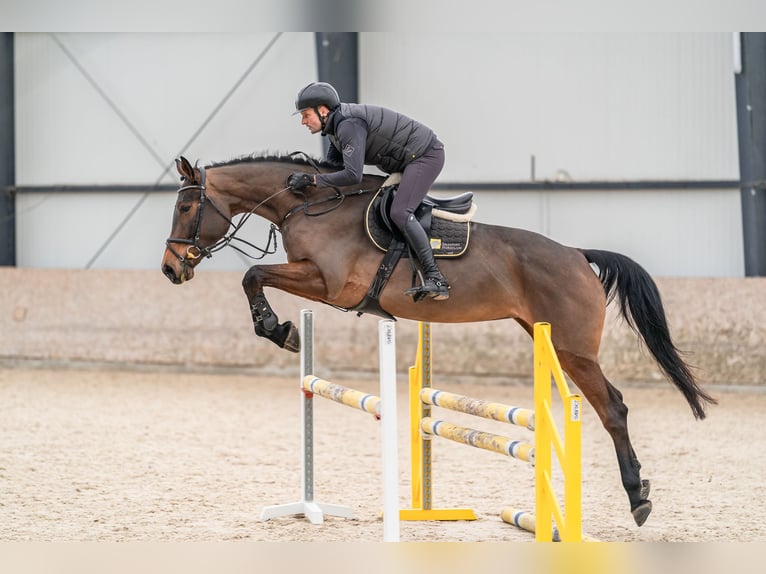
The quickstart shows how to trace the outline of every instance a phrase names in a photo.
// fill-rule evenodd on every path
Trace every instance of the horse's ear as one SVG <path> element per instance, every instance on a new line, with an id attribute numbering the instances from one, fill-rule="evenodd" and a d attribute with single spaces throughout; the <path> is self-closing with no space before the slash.
<path id="1" fill-rule="evenodd" d="M 185 157 L 181 156 L 182 157 L 176 159 L 176 166 L 177 170 L 181 177 L 189 181 L 194 181 L 194 170 L 189 161 Z"/>

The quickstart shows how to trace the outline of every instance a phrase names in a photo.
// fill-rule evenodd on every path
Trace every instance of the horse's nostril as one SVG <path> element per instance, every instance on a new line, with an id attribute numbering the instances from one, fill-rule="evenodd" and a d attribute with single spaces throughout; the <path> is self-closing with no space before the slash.
<path id="1" fill-rule="evenodd" d="M 175 273 L 173 269 L 169 264 L 165 264 L 164 266 L 163 264 L 162 270 L 165 276 L 169 278 L 171 281 L 175 281 L 176 279 Z"/>

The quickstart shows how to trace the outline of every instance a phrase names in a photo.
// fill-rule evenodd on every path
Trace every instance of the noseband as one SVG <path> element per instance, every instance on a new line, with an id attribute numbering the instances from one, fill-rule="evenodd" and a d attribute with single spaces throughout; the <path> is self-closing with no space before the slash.
<path id="1" fill-rule="evenodd" d="M 250 258 L 257 259 L 276 252 L 276 227 L 272 223 L 266 248 L 260 248 L 245 240 L 234 236 L 246 220 L 263 202 L 259 204 L 243 217 L 239 224 L 235 224 L 228 216 L 224 214 L 206 194 L 206 173 L 203 165 L 200 169 L 200 183 L 179 187 L 177 194 L 188 190 L 199 190 L 198 208 L 193 239 L 171 237 L 166 240 L 166 248 L 175 255 L 182 264 L 186 264 L 191 261 L 195 261 L 203 256 L 210 258 L 214 252 L 218 251 L 228 245 L 234 240 L 244 243 L 261 253 L 257 256 L 253 256 L 234 245 L 230 246 Z M 203 247 L 199 244 L 202 220 L 204 209 L 207 204 L 210 204 L 217 214 L 221 216 L 234 230 L 230 233 L 225 235 L 210 247 Z M 188 245 L 185 255 L 181 255 L 173 247 L 172 243 Z"/>
<path id="2" fill-rule="evenodd" d="M 171 237 L 166 240 L 166 247 L 183 263 L 198 259 L 203 256 L 208 257 L 212 257 L 212 252 L 216 250 L 220 241 L 211 247 L 204 248 L 199 245 L 199 240 L 203 213 L 206 204 L 210 203 L 217 213 L 231 224 L 231 222 L 212 201 L 209 200 L 205 192 L 206 188 L 205 184 L 206 178 L 205 167 L 200 167 L 200 184 L 189 185 L 180 187 L 176 192 L 179 193 L 192 189 L 197 189 L 201 193 L 198 202 L 198 208 L 193 239 Z M 188 246 L 185 256 L 178 253 L 172 245 L 173 243 L 189 245 Z"/>

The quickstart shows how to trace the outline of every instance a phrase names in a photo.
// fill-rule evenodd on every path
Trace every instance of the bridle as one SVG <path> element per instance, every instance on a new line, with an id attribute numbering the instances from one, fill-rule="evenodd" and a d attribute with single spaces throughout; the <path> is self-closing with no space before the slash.
<path id="1" fill-rule="evenodd" d="M 200 174 L 200 183 L 182 186 L 177 190 L 179 194 L 188 190 L 199 190 L 198 208 L 193 239 L 170 237 L 166 240 L 166 248 L 175 255 L 182 264 L 186 264 L 191 261 L 195 261 L 203 256 L 209 258 L 215 253 L 228 245 L 248 257 L 255 259 L 260 259 L 266 255 L 275 253 L 277 248 L 276 239 L 276 226 L 272 223 L 266 248 L 261 248 L 235 235 L 248 219 L 260 206 L 289 188 L 282 189 L 263 200 L 241 218 L 239 222 L 235 224 L 228 216 L 224 214 L 206 194 L 206 174 L 204 166 L 199 168 Z M 207 204 L 211 205 L 216 213 L 226 221 L 233 230 L 224 236 L 211 246 L 203 248 L 199 243 L 203 213 Z M 252 255 L 235 245 L 230 243 L 235 240 L 241 242 L 258 251 L 260 255 Z M 181 255 L 171 244 L 179 244 L 188 245 L 185 255 Z"/>
<path id="2" fill-rule="evenodd" d="M 324 215 L 338 208 L 347 196 L 364 194 L 374 191 L 373 189 L 364 189 L 345 194 L 335 187 L 335 195 L 310 202 L 305 193 L 285 187 L 271 194 L 242 216 L 238 223 L 234 223 L 228 216 L 224 214 L 206 194 L 206 177 L 205 166 L 198 167 L 200 174 L 200 183 L 182 186 L 177 190 L 179 194 L 188 190 L 199 190 L 198 208 L 193 239 L 170 237 L 166 240 L 166 247 L 184 265 L 204 257 L 211 258 L 213 254 L 228 245 L 251 259 L 260 259 L 277 251 L 276 231 L 279 227 L 272 222 L 266 247 L 261 248 L 235 235 L 255 211 L 263 205 L 288 190 L 303 196 L 303 202 L 288 211 L 281 219 L 280 226 L 292 215 L 301 212 L 308 217 Z M 232 230 L 211 246 L 203 247 L 199 244 L 203 212 L 207 204 L 211 205 L 215 212 L 227 222 Z M 257 255 L 252 255 L 231 242 L 235 240 L 245 244 L 260 253 Z M 311 212 L 310 207 L 325 203 L 333 203 L 329 208 Z M 179 253 L 172 244 L 188 245 L 185 255 Z M 308 158 L 312 166 L 318 171 L 320 170 L 312 160 Z M 307 155 L 302 152 L 293 152 L 290 156 L 298 154 Z"/>

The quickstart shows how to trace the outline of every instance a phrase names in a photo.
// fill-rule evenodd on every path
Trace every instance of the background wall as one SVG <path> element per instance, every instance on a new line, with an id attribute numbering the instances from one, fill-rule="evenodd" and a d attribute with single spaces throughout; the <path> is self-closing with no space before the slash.
<path id="1" fill-rule="evenodd" d="M 447 145 L 447 164 L 437 184 L 477 190 L 478 220 L 536 230 L 567 244 L 616 250 L 635 258 L 656 276 L 740 277 L 744 274 L 739 190 L 730 185 L 739 178 L 731 33 L 425 34 L 360 32 L 360 100 L 396 108 L 432 126 Z M 294 94 L 317 75 L 313 33 L 195 34 L 15 34 L 17 161 L 17 262 L 22 267 L 157 269 L 176 196 L 172 191 L 146 191 L 154 186 L 175 186 L 172 160 L 182 153 L 193 160 L 218 160 L 254 152 L 304 151 L 319 156 L 322 144 L 292 117 Z M 230 250 L 205 263 L 209 269 L 244 271 L 251 263 Z M 267 224 L 250 222 L 244 237 L 264 242 Z M 577 183 L 576 189 L 552 190 L 533 186 L 543 181 Z M 624 182 L 639 183 L 665 181 L 667 187 L 619 189 Z M 613 187 L 589 186 L 587 182 L 612 182 Z M 72 192 L 69 186 L 87 186 L 88 192 Z M 265 262 L 284 260 L 281 250 Z"/>
<path id="2" fill-rule="evenodd" d="M 240 272 L 206 272 L 200 269 L 193 280 L 178 287 L 171 284 L 160 273 L 149 270 L 85 270 L 0 268 L 0 283 L 5 287 L 0 303 L 0 366 L 45 364 L 66 367 L 100 367 L 106 364 L 134 369 L 171 369 L 183 372 L 237 369 L 254 374 L 299 376 L 299 357 L 255 336 L 246 299 L 240 288 Z M 674 339 L 703 382 L 727 385 L 766 385 L 766 307 L 758 304 L 766 287 L 766 278 L 665 278 L 658 280 Z M 434 377 L 456 377 L 468 381 L 478 378 L 531 384 L 532 342 L 523 330 L 512 320 L 453 325 L 433 324 Z M 290 320 L 299 325 L 300 309 L 311 308 L 315 313 L 315 364 L 323 377 L 352 373 L 362 377 L 377 376 L 377 317 L 343 312 L 269 289 L 267 294 L 281 321 Z M 627 381 L 648 382 L 669 386 L 630 329 L 616 315 L 611 305 L 606 323 L 600 357 L 605 374 L 616 384 Z M 417 322 L 397 321 L 398 370 L 404 375 L 415 359 Z"/>

